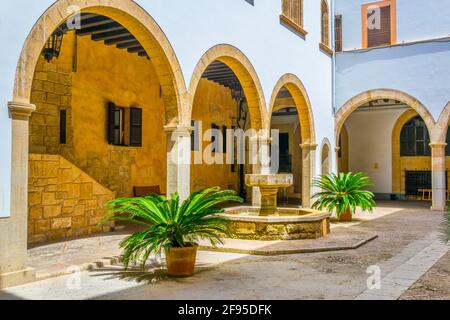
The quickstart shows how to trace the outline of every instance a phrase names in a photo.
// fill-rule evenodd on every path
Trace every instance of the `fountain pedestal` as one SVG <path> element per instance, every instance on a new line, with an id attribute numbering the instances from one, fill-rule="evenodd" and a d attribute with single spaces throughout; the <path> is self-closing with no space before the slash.
<path id="1" fill-rule="evenodd" d="M 253 174 L 249 175 L 246 175 L 246 185 L 250 187 L 259 187 L 261 195 L 261 205 L 260 216 L 267 216 L 274 215 L 278 214 L 277 203 L 277 198 L 278 192 L 280 188 L 286 188 L 293 185 L 293 174 Z"/>

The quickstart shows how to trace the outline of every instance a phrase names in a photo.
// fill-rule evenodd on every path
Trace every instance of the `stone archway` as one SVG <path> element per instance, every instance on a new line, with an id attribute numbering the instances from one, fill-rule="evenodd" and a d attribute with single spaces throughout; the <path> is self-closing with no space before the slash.
<path id="1" fill-rule="evenodd" d="M 371 101 L 383 99 L 390 99 L 399 101 L 411 108 L 424 120 L 430 134 L 432 157 L 432 172 L 433 200 L 432 209 L 438 211 L 446 210 L 445 163 L 445 143 L 442 139 L 444 136 L 442 128 L 442 123 L 437 123 L 427 108 L 418 100 L 412 96 L 404 92 L 392 89 L 374 89 L 362 93 L 352 98 L 343 105 L 335 115 L 335 141 L 337 148 L 339 145 L 339 139 L 342 128 L 349 116 L 357 109 L 361 106 Z M 444 109 L 442 117 L 444 118 L 447 113 Z"/>
<path id="2" fill-rule="evenodd" d="M 390 99 L 399 101 L 415 110 L 422 118 L 425 122 L 432 136 L 432 141 L 434 141 L 432 132 L 434 132 L 435 122 L 432 115 L 428 110 L 420 101 L 408 94 L 394 89 L 377 89 L 364 92 L 352 98 L 343 105 L 335 115 L 335 132 L 336 146 L 339 146 L 339 136 L 343 125 L 350 115 L 357 109 L 364 104 L 374 100 L 383 99 Z"/>
<path id="3" fill-rule="evenodd" d="M 303 84 L 299 78 L 292 74 L 285 74 L 278 80 L 272 93 L 269 109 L 268 128 L 269 132 L 272 124 L 272 113 L 277 110 L 283 108 L 283 103 L 277 103 L 277 97 L 281 89 L 284 88 L 289 92 L 298 113 L 298 117 L 301 135 L 302 163 L 302 206 L 306 208 L 311 206 L 312 186 L 312 180 L 315 175 L 315 152 L 317 148 L 313 113 L 311 104 L 306 90 Z"/>
<path id="4" fill-rule="evenodd" d="M 266 104 L 262 87 L 260 81 L 254 68 L 249 59 L 240 50 L 233 46 L 225 44 L 220 44 L 209 49 L 201 58 L 194 70 L 190 83 L 189 90 L 189 122 L 191 117 L 195 94 L 202 76 L 209 65 L 215 61 L 219 61 L 225 64 L 234 72 L 242 86 L 248 105 L 250 115 L 251 127 L 256 130 L 262 129 L 266 127 L 266 121 L 267 117 Z"/>
<path id="5" fill-rule="evenodd" d="M 30 103 L 31 91 L 35 68 L 42 50 L 48 38 L 57 27 L 73 15 L 74 11 L 98 14 L 106 16 L 118 22 L 134 35 L 149 54 L 161 84 L 161 90 L 165 107 L 165 121 L 170 137 L 174 130 L 180 138 L 168 144 L 168 150 L 177 149 L 179 140 L 186 141 L 190 135 L 185 135 L 179 124 L 185 123 L 184 118 L 186 114 L 186 88 L 181 69 L 173 49 L 163 32 L 150 15 L 132 0 L 59 0 L 44 12 L 32 29 L 25 42 L 17 66 L 12 101 L 8 103 L 9 114 L 12 119 L 11 212 L 11 217 L 0 220 L 0 246 L 8 249 L 0 254 L 0 286 L 11 286 L 27 281 L 33 277 L 33 270 L 26 268 L 27 237 L 28 153 L 29 117 L 36 107 Z M 178 172 L 182 171 L 182 165 L 175 164 L 172 166 L 168 165 L 168 188 L 171 192 L 183 187 L 183 178 L 178 177 Z"/>
<path id="6" fill-rule="evenodd" d="M 183 116 L 185 107 L 184 99 L 186 91 L 186 87 L 179 63 L 172 47 L 164 33 L 153 18 L 141 7 L 131 0 L 59 0 L 48 9 L 36 23 L 25 41 L 17 66 L 13 96 L 13 102 L 29 103 L 34 72 L 38 58 L 48 38 L 56 28 L 74 14 L 74 7 L 83 12 L 88 12 L 106 16 L 118 22 L 130 31 L 139 41 L 147 52 L 154 65 L 157 74 L 161 83 L 161 88 L 166 108 L 166 125 L 175 125 L 183 122 Z"/>

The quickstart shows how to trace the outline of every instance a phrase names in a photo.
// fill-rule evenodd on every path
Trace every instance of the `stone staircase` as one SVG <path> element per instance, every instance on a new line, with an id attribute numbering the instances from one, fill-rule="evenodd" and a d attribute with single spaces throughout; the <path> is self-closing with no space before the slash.
<path id="1" fill-rule="evenodd" d="M 69 161 L 59 155 L 39 154 L 29 154 L 29 168 L 28 201 L 29 210 L 28 221 L 28 238 L 30 244 L 56 240 L 102 232 L 106 232 L 111 230 L 112 225 L 98 226 L 105 213 L 105 203 L 115 198 L 115 193 L 106 188 Z"/>

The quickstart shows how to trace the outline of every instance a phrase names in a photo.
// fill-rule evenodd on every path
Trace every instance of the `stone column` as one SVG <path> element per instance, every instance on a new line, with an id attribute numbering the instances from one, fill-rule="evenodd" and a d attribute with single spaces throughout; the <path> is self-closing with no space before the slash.
<path id="1" fill-rule="evenodd" d="M 184 126 L 166 126 L 165 129 L 167 136 L 167 197 L 174 193 L 178 192 L 182 201 L 188 198 L 190 194 L 190 174 L 191 152 L 191 136 L 192 128 Z"/>
<path id="2" fill-rule="evenodd" d="M 27 246 L 28 236 L 28 161 L 29 135 L 29 118 L 31 114 L 36 108 L 34 105 L 24 103 L 9 102 L 8 105 L 10 116 L 12 120 L 12 156 L 11 179 L 11 213 L 10 217 L 4 218 L 0 218 L 0 288 L 3 288 L 22 284 L 32 280 L 34 276 L 34 271 L 30 268 L 26 268 Z"/>
<path id="3" fill-rule="evenodd" d="M 444 143 L 430 143 L 432 154 L 432 207 L 431 209 L 435 211 L 444 211 L 447 209 L 446 180 L 446 152 L 445 154 L 446 144 Z"/>
<path id="4" fill-rule="evenodd" d="M 270 159 L 268 162 L 268 158 L 270 158 L 270 150 L 272 139 L 266 136 L 258 136 L 258 145 L 259 155 L 258 164 L 253 166 L 253 173 L 258 174 L 271 174 L 271 168 Z M 262 203 L 262 198 L 261 193 L 259 187 L 252 187 L 252 206 L 257 207 L 261 207 Z"/>
<path id="5" fill-rule="evenodd" d="M 300 146 L 302 150 L 302 208 L 311 208 L 312 188 L 312 180 L 315 175 L 315 153 L 317 148 L 317 144 L 305 143 L 307 144 L 301 144 Z"/>

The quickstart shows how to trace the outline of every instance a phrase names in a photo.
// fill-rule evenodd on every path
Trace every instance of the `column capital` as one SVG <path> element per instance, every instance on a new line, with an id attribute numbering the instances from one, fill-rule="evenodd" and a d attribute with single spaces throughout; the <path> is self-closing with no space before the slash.
<path id="1" fill-rule="evenodd" d="M 10 101 L 12 102 L 8 102 L 9 116 L 13 119 L 28 120 L 32 113 L 36 110 L 36 106 L 32 104 L 20 102 Z"/>
<path id="2" fill-rule="evenodd" d="M 447 147 L 447 143 L 431 143 L 429 144 L 432 149 L 446 148 Z"/>
<path id="3" fill-rule="evenodd" d="M 300 144 L 300 148 L 303 150 L 313 150 L 313 151 L 317 149 L 318 145 L 317 144 L 305 143 L 304 144 Z"/>
<path id="4" fill-rule="evenodd" d="M 342 147 L 335 147 L 335 152 L 340 152 L 341 148 Z"/>
<path id="5" fill-rule="evenodd" d="M 194 131 L 194 127 L 189 126 L 175 125 L 171 125 L 167 126 L 164 126 L 164 131 L 168 134 L 174 134 L 180 136 L 190 136 L 193 131 Z"/>

